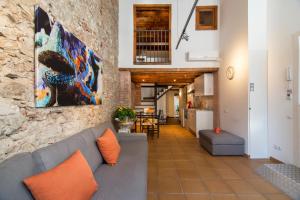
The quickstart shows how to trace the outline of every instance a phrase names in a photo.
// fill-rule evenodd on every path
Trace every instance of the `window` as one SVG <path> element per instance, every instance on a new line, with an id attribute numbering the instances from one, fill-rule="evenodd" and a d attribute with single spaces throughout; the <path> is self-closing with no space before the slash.
<path id="1" fill-rule="evenodd" d="M 134 5 L 134 50 L 133 54 L 134 56 L 133 60 L 134 64 L 139 65 L 145 65 L 149 64 L 156 65 L 171 64 L 171 5 L 159 4 L 144 5 L 138 4 L 140 5 Z"/>
<path id="2" fill-rule="evenodd" d="M 197 6 L 196 9 L 196 30 L 216 30 L 218 25 L 217 26 L 218 12 L 218 7 L 216 6 Z"/>

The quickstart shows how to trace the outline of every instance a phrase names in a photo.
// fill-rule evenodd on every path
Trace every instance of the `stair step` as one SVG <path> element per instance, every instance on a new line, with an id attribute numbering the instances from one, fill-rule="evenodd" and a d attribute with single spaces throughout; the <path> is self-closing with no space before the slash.
<path id="1" fill-rule="evenodd" d="M 256 170 L 258 174 L 265 178 L 267 180 L 280 189 L 293 199 L 298 200 L 300 199 L 300 168 L 296 167 L 297 166 L 286 164 L 266 164 Z"/>
<path id="2" fill-rule="evenodd" d="M 156 100 L 154 99 L 145 99 L 141 100 L 141 102 L 154 102 Z"/>
<path id="3" fill-rule="evenodd" d="M 144 106 L 155 106 L 154 103 L 155 102 L 141 102 L 141 105 Z"/>

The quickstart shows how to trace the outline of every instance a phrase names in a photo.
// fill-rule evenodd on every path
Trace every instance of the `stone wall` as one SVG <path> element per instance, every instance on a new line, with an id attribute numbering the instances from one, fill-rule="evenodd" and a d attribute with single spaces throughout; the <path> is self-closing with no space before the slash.
<path id="1" fill-rule="evenodd" d="M 141 84 L 137 84 L 139 83 L 135 84 L 135 88 L 134 89 L 135 93 L 134 96 L 134 100 L 135 106 L 140 106 L 141 104 Z"/>
<path id="2" fill-rule="evenodd" d="M 60 140 L 81 130 L 95 125 L 104 121 L 111 120 L 111 116 L 112 110 L 119 104 L 119 82 L 117 57 L 118 55 L 118 0 L 44 0 L 40 1 L 34 0 L 0 0 L 0 132 L 0 161 L 19 152 L 32 151 Z M 34 103 L 34 5 L 37 3 L 59 21 L 71 32 L 92 49 L 104 60 L 104 89 L 104 94 L 103 105 L 99 106 L 92 106 L 62 107 L 42 109 L 35 109 Z"/>
<path id="3" fill-rule="evenodd" d="M 120 105 L 125 106 L 131 107 L 132 105 L 132 96 L 131 91 L 132 93 L 131 85 L 132 87 L 131 78 L 131 73 L 128 71 L 121 71 L 119 72 L 120 80 L 120 93 L 119 97 L 120 101 Z"/>

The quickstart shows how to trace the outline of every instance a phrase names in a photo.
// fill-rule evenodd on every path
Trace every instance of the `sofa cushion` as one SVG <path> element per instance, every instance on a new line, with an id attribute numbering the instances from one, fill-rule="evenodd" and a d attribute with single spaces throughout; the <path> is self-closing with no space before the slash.
<path id="1" fill-rule="evenodd" d="M 30 193 L 26 188 L 23 183 L 23 179 L 25 178 L 41 172 L 41 170 L 36 166 L 31 154 L 29 153 L 22 153 L 2 162 L 0 165 L 0 200 L 16 200 L 20 199 L 25 200 L 31 200 L 33 199 Z"/>
<path id="2" fill-rule="evenodd" d="M 78 149 L 80 150 L 88 162 L 93 171 L 95 171 L 103 161 L 102 157 L 97 147 L 96 140 L 95 136 L 91 130 L 92 129 L 87 129 L 83 131 L 66 139 L 44 148 L 38 150 L 32 153 L 35 158 L 43 170 L 48 170 L 56 166 L 62 162 Z"/>
<path id="3" fill-rule="evenodd" d="M 109 128 L 110 129 L 111 129 L 118 139 L 119 140 L 117 132 L 112 123 L 113 122 L 105 122 L 103 123 L 102 123 L 98 125 L 95 127 L 91 128 L 91 129 L 97 139 L 98 138 L 105 132 L 105 130 Z"/>
<path id="4" fill-rule="evenodd" d="M 147 142 L 146 137 L 134 137 L 129 140 L 121 140 L 120 143 L 122 150 L 120 156 L 120 162 L 113 167 L 106 165 L 101 165 L 96 171 L 94 175 L 98 183 L 101 187 L 95 194 L 92 199 L 95 200 L 116 200 L 120 199 L 129 200 L 146 200 L 147 190 Z"/>
<path id="5" fill-rule="evenodd" d="M 244 139 L 238 136 L 237 136 L 225 131 L 221 131 L 221 133 L 220 134 L 216 134 L 213 130 L 200 130 L 199 133 L 200 140 L 205 140 L 211 144 L 216 145 L 243 145 L 244 143 Z"/>
<path id="6" fill-rule="evenodd" d="M 77 200 L 83 200 L 90 199 L 96 191 L 98 186 L 94 178 L 91 168 L 82 154 L 78 149 L 76 152 L 63 162 L 57 166 L 52 169 L 26 178 L 24 182 L 29 189 L 36 200 L 64 200 L 68 199 Z"/>
<path id="7" fill-rule="evenodd" d="M 96 142 L 96 138 L 92 131 L 91 127 L 90 129 L 88 129 L 79 133 L 83 140 L 86 142 L 88 150 L 87 152 L 81 150 L 83 153 L 88 162 L 94 172 L 103 162 L 103 158 L 99 152 L 98 147 Z M 78 150 L 78 148 L 76 145 L 74 146 L 73 147 L 71 143 L 70 146 L 72 146 L 72 151 L 77 148 Z"/>

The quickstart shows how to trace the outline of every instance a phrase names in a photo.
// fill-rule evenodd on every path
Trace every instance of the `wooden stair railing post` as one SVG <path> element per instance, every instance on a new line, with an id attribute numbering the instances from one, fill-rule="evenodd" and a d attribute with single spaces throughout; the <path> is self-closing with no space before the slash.
<path id="1" fill-rule="evenodd" d="M 154 93 L 155 98 L 154 102 L 155 110 L 155 114 L 157 114 L 157 97 L 156 99 L 157 95 L 157 85 L 155 82 Z"/>

